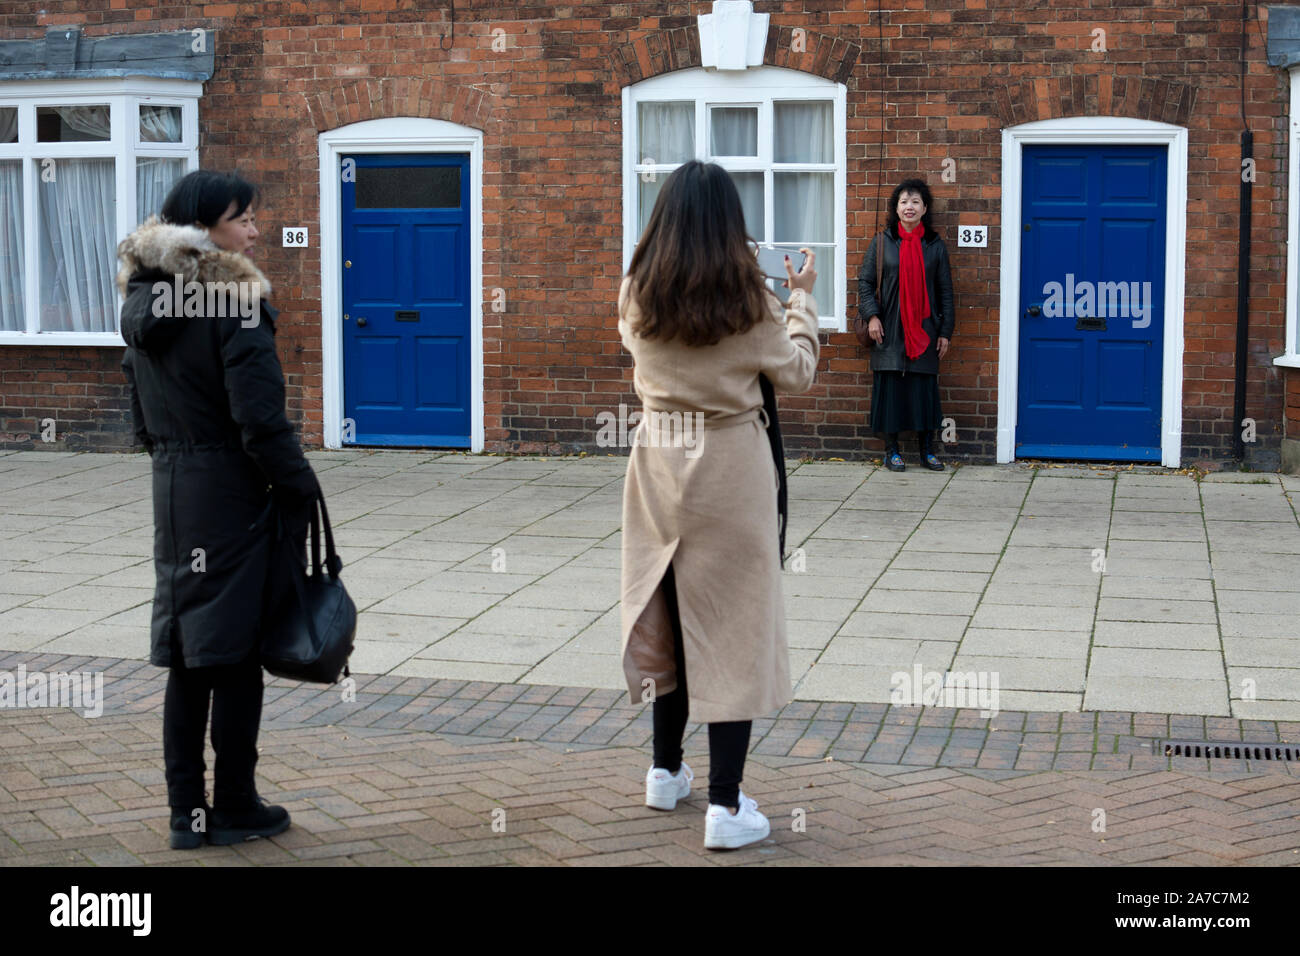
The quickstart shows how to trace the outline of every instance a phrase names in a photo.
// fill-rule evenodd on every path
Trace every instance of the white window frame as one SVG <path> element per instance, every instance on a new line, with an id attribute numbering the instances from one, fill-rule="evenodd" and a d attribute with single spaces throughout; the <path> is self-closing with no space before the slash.
<path id="1" fill-rule="evenodd" d="M 770 231 L 774 224 L 772 177 L 774 171 L 834 171 L 834 241 L 837 261 L 832 283 L 835 299 L 829 312 L 826 303 L 819 303 L 819 327 L 829 331 L 847 330 L 847 233 L 846 86 L 814 75 L 777 67 L 762 67 L 733 72 L 696 68 L 660 75 L 623 88 L 623 272 L 627 270 L 639 238 L 637 209 L 639 176 L 646 171 L 667 175 L 680 164 L 644 164 L 639 162 L 637 136 L 637 109 L 640 102 L 686 101 L 695 103 L 696 159 L 708 159 L 709 106 L 758 106 L 758 157 L 716 158 L 712 160 L 730 171 L 765 171 L 765 228 Z M 775 102 L 801 100 L 831 101 L 833 105 L 835 163 L 822 164 L 773 164 L 772 124 Z"/>
<path id="2" fill-rule="evenodd" d="M 0 84 L 0 107 L 18 107 L 19 143 L 0 144 L 0 161 L 17 159 L 23 161 L 24 312 L 26 331 L 0 330 L 0 345 L 100 346 L 119 347 L 126 345 L 118 331 L 94 333 L 39 331 L 39 244 L 37 206 L 42 159 L 114 158 L 115 162 L 115 246 L 136 228 L 136 159 L 160 157 L 185 159 L 187 172 L 198 169 L 198 101 L 203 89 L 200 82 L 138 77 L 60 81 L 17 81 Z M 36 110 L 39 106 L 106 105 L 110 107 L 110 138 L 106 141 L 36 143 Z M 182 141 L 178 143 L 140 143 L 138 113 L 140 105 L 180 106 L 182 111 Z M 116 261 L 116 247 L 110 253 Z"/>
<path id="3" fill-rule="evenodd" d="M 1296 168 L 1300 159 L 1300 65 L 1290 68 L 1290 98 L 1288 136 L 1288 191 L 1287 198 L 1288 224 L 1286 290 L 1285 354 L 1274 358 L 1274 365 L 1300 369 L 1300 287 L 1300 263 L 1297 259 L 1300 254 L 1300 171 Z"/>

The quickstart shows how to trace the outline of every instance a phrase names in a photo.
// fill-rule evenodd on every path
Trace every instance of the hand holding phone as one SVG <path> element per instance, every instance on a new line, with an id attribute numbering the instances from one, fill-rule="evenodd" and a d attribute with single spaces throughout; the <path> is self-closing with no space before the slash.
<path id="1" fill-rule="evenodd" d="M 787 272 L 787 278 L 785 285 L 793 291 L 797 289 L 810 294 L 812 293 L 817 277 L 814 267 L 815 263 L 815 254 L 812 250 L 802 246 L 799 251 L 805 257 L 801 263 L 797 275 L 791 260 L 787 255 L 784 265 Z"/>
<path id="2" fill-rule="evenodd" d="M 760 269 L 766 277 L 784 282 L 788 278 L 785 265 L 787 250 L 762 247 L 757 247 L 757 256 Z M 796 253 L 799 267 L 801 269 L 805 258 Z"/>

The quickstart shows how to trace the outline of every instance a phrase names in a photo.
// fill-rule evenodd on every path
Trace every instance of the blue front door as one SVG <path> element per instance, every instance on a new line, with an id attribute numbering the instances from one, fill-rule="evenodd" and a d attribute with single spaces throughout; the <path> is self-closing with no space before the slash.
<path id="1" fill-rule="evenodd" d="M 1016 457 L 1140 461 L 1160 461 L 1167 154 L 1164 146 L 1025 146 L 1023 157 L 1022 247 Z"/>
<path id="2" fill-rule="evenodd" d="M 344 444 L 469 448 L 471 442 L 470 211 L 468 154 L 342 156 L 342 220 Z"/>

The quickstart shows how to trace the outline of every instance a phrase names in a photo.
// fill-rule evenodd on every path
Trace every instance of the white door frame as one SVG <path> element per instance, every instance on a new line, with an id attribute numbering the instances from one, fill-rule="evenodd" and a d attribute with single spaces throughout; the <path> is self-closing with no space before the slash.
<path id="1" fill-rule="evenodd" d="M 482 294 L 482 174 L 483 132 L 439 119 L 402 117 L 361 121 L 319 134 L 322 374 L 324 440 L 326 448 L 342 448 L 343 397 L 341 303 L 341 192 L 340 157 L 345 153 L 470 153 L 470 228 L 471 410 L 472 416 L 471 451 L 482 452 L 484 445 Z"/>
<path id="2" fill-rule="evenodd" d="M 1188 145 L 1187 128 L 1158 122 L 1116 117 L 1075 117 L 1032 122 L 1002 130 L 1002 170 L 1000 300 L 997 462 L 1014 462 L 1018 399 L 1021 241 L 1023 146 L 1027 144 L 1091 145 L 1110 144 L 1151 144 L 1167 146 L 1164 339 L 1163 344 L 1161 452 L 1163 466 L 1176 467 L 1180 465 L 1183 376 Z"/>

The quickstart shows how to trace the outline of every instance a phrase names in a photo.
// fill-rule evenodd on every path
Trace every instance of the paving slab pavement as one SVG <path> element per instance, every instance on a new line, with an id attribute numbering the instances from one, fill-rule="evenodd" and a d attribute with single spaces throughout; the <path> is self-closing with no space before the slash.
<path id="1" fill-rule="evenodd" d="M 1221 473 L 1203 477 L 1155 468 L 966 466 L 939 474 L 913 471 L 898 475 L 864 463 L 790 461 L 789 559 L 784 579 L 796 699 L 887 704 L 902 687 L 897 675 L 918 665 L 951 685 L 954 674 L 982 676 L 1018 709 L 1139 711 L 1274 720 L 1300 720 L 1300 526 L 1295 508 L 1300 482 L 1291 476 Z M 361 612 L 353 670 L 391 676 L 619 689 L 619 523 L 625 459 L 616 457 L 530 458 L 431 452 L 309 452 L 328 497 L 347 584 Z M 0 451 L 0 470 L 10 491 L 0 515 L 0 650 L 146 660 L 153 584 L 149 461 L 145 455 Z"/>

